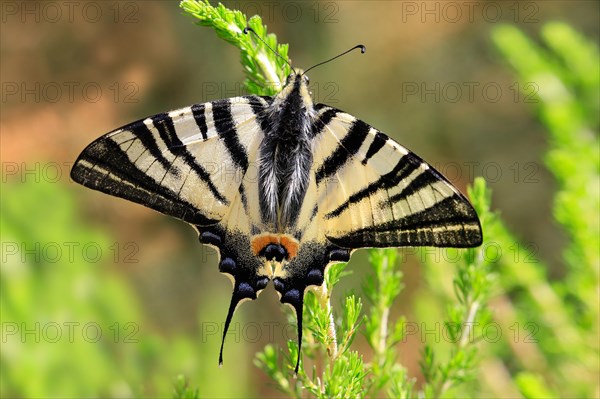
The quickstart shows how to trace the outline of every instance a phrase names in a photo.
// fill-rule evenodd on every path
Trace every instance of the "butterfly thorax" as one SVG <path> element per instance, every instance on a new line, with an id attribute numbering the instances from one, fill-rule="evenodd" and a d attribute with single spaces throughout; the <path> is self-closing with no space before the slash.
<path id="1" fill-rule="evenodd" d="M 287 83 L 281 92 L 274 98 L 269 110 L 271 122 L 265 132 L 265 137 L 260 146 L 259 167 L 259 191 L 261 218 L 264 224 L 274 232 L 283 233 L 292 231 L 297 220 L 304 197 L 309 183 L 310 169 L 313 162 L 311 139 L 309 134 L 315 113 L 312 100 L 308 91 L 306 77 L 300 73 L 290 75 Z"/>

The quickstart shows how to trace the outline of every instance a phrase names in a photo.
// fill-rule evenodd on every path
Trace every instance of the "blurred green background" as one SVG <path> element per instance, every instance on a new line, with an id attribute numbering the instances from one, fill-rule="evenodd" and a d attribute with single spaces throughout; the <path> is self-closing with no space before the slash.
<path id="1" fill-rule="evenodd" d="M 217 272 L 216 253 L 200 246 L 194 231 L 184 224 L 134 204 L 77 186 L 67 176 L 74 160 L 89 142 L 106 132 L 139 118 L 190 104 L 243 94 L 239 52 L 208 29 L 195 26 L 192 18 L 182 15 L 177 2 L 1 2 L 1 113 L 2 217 L 0 394 L 4 397 L 170 397 L 175 376 L 183 373 L 204 397 L 279 396 L 253 362 L 254 353 L 271 341 L 284 347 L 286 339 L 296 339 L 270 286 L 257 301 L 245 304 L 237 311 L 226 343 L 224 367 L 217 368 L 221 329 L 230 298 L 231 282 Z M 276 2 L 225 2 L 249 15 L 258 14 L 281 43 L 289 43 L 293 65 L 304 69 L 360 42 L 368 47 L 365 55 L 354 54 L 310 72 L 314 100 L 336 106 L 376 126 L 430 162 L 463 190 L 477 176 L 483 176 L 493 191 L 493 205 L 534 258 L 544 258 L 550 281 L 564 280 L 567 272 L 562 255 L 568 239 L 552 217 L 552 203 L 557 184 L 542 160 L 549 144 L 546 129 L 537 117 L 540 86 L 549 83 L 534 76 L 519 79 L 491 39 L 501 24 L 514 25 L 538 43 L 542 28 L 548 21 L 562 21 L 597 45 L 600 5 L 592 1 L 482 2 L 340 1 L 274 3 Z M 427 313 L 429 285 L 413 257 L 404 268 L 406 288 L 393 310 L 420 324 Z M 485 363 L 485 377 L 476 390 L 485 397 L 516 395 L 514 390 L 497 387 L 512 367 L 510 350 L 540 355 L 522 339 L 516 347 L 501 349 Z M 423 342 L 416 337 L 401 344 L 402 362 L 419 382 L 419 352 Z M 355 273 L 344 281 L 343 289 L 359 290 L 367 253 L 358 251 L 349 266 Z M 501 301 L 490 306 L 506 310 Z M 597 384 L 597 373 L 587 382 Z M 530 58 L 524 48 L 523 63 Z"/>

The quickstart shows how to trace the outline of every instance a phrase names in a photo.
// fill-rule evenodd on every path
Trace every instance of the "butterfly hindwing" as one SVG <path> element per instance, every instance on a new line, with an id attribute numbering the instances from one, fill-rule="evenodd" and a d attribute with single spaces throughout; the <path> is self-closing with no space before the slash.
<path id="1" fill-rule="evenodd" d="M 237 230 L 228 230 L 218 224 L 214 226 L 196 226 L 202 243 L 216 247 L 219 252 L 219 271 L 228 274 L 232 280 L 233 286 L 233 292 L 223 331 L 221 347 L 219 355 L 219 364 L 223 363 L 223 348 L 227 332 L 235 310 L 240 303 L 245 300 L 255 300 L 260 291 L 264 289 L 271 278 L 271 273 L 269 269 L 264 267 L 264 262 L 250 251 L 251 246 L 248 233 Z"/>
<path id="2" fill-rule="evenodd" d="M 302 338 L 303 304 L 306 289 L 312 286 L 321 286 L 324 282 L 326 267 L 333 262 L 348 262 L 351 250 L 337 246 L 326 239 L 320 220 L 317 216 L 318 212 L 317 201 L 317 187 L 314 172 L 310 178 L 305 196 L 299 214 L 297 225 L 298 229 L 295 233 L 294 241 L 298 243 L 297 250 L 291 252 L 286 262 L 276 266 L 273 275 L 273 283 L 282 303 L 290 305 L 295 311 L 297 318 L 298 354 L 295 369 L 297 374 L 299 367 Z"/>

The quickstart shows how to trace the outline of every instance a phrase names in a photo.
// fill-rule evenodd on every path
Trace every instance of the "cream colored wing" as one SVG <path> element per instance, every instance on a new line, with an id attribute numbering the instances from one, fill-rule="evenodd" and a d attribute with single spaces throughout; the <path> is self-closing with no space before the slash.
<path id="1" fill-rule="evenodd" d="M 251 252 L 250 237 L 253 231 L 258 229 L 259 213 L 256 174 L 256 159 L 264 134 L 261 125 L 268 116 L 267 109 L 271 99 L 267 97 L 247 96 L 200 104 L 147 118 L 122 127 L 96 140 L 83 151 L 72 169 L 71 176 L 75 181 L 91 188 L 136 202 L 194 225 L 198 231 L 201 242 L 216 247 L 220 253 L 219 270 L 230 275 L 234 284 L 232 298 L 226 320 L 223 341 L 235 309 L 241 301 L 256 298 L 260 290 L 264 289 L 271 276 L 262 259 Z M 222 362 L 222 345 L 219 361 Z"/>
<path id="2" fill-rule="evenodd" d="M 410 246 L 469 247 L 480 245 L 482 238 L 480 224 L 475 211 L 466 198 L 444 177 L 419 157 L 376 129 L 344 112 L 321 106 L 319 113 L 324 121 L 315 133 L 315 172 L 318 189 L 318 216 L 322 221 L 327 239 L 332 243 L 347 248 Z"/>
<path id="3" fill-rule="evenodd" d="M 242 179 L 249 167 L 249 153 L 256 150 L 263 136 L 259 120 L 269 99 L 254 96 L 247 96 L 195 105 L 167 113 L 163 113 L 132 123 L 105 135 L 93 142 L 80 154 L 71 172 L 72 179 L 85 186 L 139 203 L 156 210 L 195 225 L 211 225 L 223 219 L 229 210 L 233 200 L 244 187 Z"/>

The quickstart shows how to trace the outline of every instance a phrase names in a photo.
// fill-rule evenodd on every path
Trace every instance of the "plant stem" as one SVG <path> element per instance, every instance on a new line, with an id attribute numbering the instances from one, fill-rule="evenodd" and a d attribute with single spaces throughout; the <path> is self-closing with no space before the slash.
<path id="1" fill-rule="evenodd" d="M 387 329 L 389 314 L 389 308 L 386 304 L 386 297 L 382 295 L 379 295 L 378 307 L 381 313 L 381 318 L 379 326 L 379 339 L 376 351 L 377 351 L 378 364 L 382 363 L 387 346 Z M 382 265 L 381 270 L 387 271 L 389 266 L 388 263 L 388 258 L 384 257 L 382 261 Z M 379 287 L 383 286 L 384 282 L 380 279 L 384 277 L 384 273 L 379 274 L 380 280 L 378 283 Z"/>
<path id="2" fill-rule="evenodd" d="M 333 365 L 333 361 L 338 356 L 337 334 L 330 300 L 331 296 L 326 283 L 324 283 L 318 290 L 318 295 L 317 295 L 320 305 L 325 308 L 329 316 L 328 335 L 327 353 L 331 361 L 329 365 Z"/>
<path id="3" fill-rule="evenodd" d="M 475 317 L 479 309 L 480 305 L 479 301 L 475 301 L 470 305 L 467 319 L 465 323 L 466 327 L 466 334 L 463 334 L 459 343 L 459 349 L 463 348 L 467 345 L 470 335 Z"/>
<path id="4" fill-rule="evenodd" d="M 261 50 L 257 55 L 255 59 L 256 60 L 263 75 L 265 77 L 268 84 L 272 85 L 272 87 L 281 87 L 281 82 L 278 74 L 275 69 L 273 64 L 266 54 Z"/>
<path id="5" fill-rule="evenodd" d="M 458 351 L 459 351 L 465 348 L 469 342 L 469 338 L 471 335 L 475 318 L 480 307 L 480 301 L 474 300 L 468 307 L 469 311 L 466 320 L 463 324 L 465 326 L 465 330 L 462 334 L 461 338 L 457 346 Z M 446 376 L 438 383 L 434 393 L 434 398 L 438 398 L 451 387 L 452 383 L 452 379 Z"/>
<path id="6" fill-rule="evenodd" d="M 384 354 L 387 348 L 387 329 L 389 314 L 389 307 L 384 306 L 382 307 L 381 324 L 379 334 L 378 357 Z"/>

